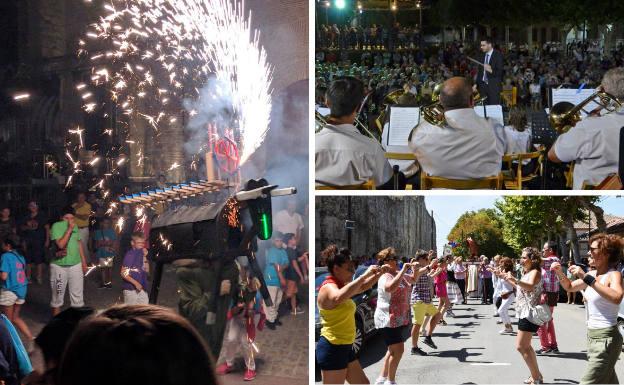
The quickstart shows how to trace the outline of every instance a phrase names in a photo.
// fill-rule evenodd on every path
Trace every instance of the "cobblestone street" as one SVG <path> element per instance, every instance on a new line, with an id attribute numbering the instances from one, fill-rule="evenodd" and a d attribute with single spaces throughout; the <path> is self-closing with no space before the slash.
<path id="1" fill-rule="evenodd" d="M 291 315 L 286 308 L 282 306 L 281 319 L 283 326 L 273 330 L 265 329 L 257 334 L 256 343 L 259 350 L 256 359 L 257 370 L 258 374 L 253 383 L 274 385 L 289 384 L 308 384 L 308 311 L 307 304 L 303 304 L 306 312 L 297 316 Z M 50 317 L 49 307 L 50 287 L 48 282 L 44 281 L 43 285 L 29 284 L 27 300 L 22 313 L 24 318 L 30 327 L 34 335 L 38 334 Z M 116 303 L 122 303 L 121 288 L 121 280 L 118 274 L 114 274 L 113 289 L 98 289 L 99 278 L 97 269 L 89 275 L 85 282 L 85 299 L 86 305 L 101 310 Z M 158 304 L 177 309 L 177 297 L 173 267 L 167 266 L 164 272 Z M 241 358 L 236 364 L 236 371 L 221 378 L 224 384 L 238 384 L 242 382 L 244 362 Z M 37 368 L 42 368 L 42 360 L 39 350 L 32 355 L 33 365 Z M 302 297 L 307 298 L 307 289 L 302 287 L 299 292 Z M 119 271 L 117 266 L 114 271 Z"/>

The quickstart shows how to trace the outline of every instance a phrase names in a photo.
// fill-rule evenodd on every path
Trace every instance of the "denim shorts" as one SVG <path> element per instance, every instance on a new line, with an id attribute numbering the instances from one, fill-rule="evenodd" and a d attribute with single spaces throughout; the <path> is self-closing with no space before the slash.
<path id="1" fill-rule="evenodd" d="M 353 352 L 352 345 L 335 345 L 330 343 L 325 337 L 321 336 L 316 346 L 316 360 L 317 364 L 321 370 L 339 370 L 346 369 L 350 363 L 356 360 L 355 353 Z"/>

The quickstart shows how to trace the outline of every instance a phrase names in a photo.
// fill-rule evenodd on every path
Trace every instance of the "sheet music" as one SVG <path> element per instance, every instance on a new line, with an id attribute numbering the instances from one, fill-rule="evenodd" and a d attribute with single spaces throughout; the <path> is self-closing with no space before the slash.
<path id="1" fill-rule="evenodd" d="M 486 105 L 485 108 L 487 112 L 487 117 L 496 120 L 501 124 L 504 125 L 503 109 L 501 105 Z M 484 117 L 484 106 L 475 106 L 474 109 L 478 116 Z"/>
<path id="2" fill-rule="evenodd" d="M 389 146 L 406 146 L 408 143 L 408 138 L 411 131 L 419 122 L 420 112 L 420 108 L 416 107 L 403 107 L 391 106 L 390 115 L 387 144 Z"/>
<path id="3" fill-rule="evenodd" d="M 330 109 L 325 107 L 317 107 L 316 110 L 318 112 L 324 117 L 329 115 L 330 113 Z"/>
<path id="4" fill-rule="evenodd" d="M 578 89 L 552 89 L 552 103 L 553 105 L 559 102 L 566 101 L 576 105 L 578 104 L 590 96 L 595 92 L 595 89 L 584 89 L 579 91 Z M 599 107 L 598 104 L 592 101 L 583 109 L 588 112 L 589 112 Z M 587 115 L 584 111 L 581 111 L 581 115 L 584 119 Z"/>

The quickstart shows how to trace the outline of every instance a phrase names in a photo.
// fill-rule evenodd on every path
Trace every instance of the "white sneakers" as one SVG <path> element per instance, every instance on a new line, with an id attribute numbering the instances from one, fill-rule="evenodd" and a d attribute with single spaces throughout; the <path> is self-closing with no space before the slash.
<path id="1" fill-rule="evenodd" d="M 375 382 L 374 384 L 377 385 L 395 385 L 398 384 L 394 381 L 392 381 L 384 377 L 378 377 Z"/>
<path id="2" fill-rule="evenodd" d="M 503 335 L 506 334 L 511 334 L 513 333 L 513 329 L 505 329 L 507 328 L 501 330 L 500 329 L 499 334 Z"/>

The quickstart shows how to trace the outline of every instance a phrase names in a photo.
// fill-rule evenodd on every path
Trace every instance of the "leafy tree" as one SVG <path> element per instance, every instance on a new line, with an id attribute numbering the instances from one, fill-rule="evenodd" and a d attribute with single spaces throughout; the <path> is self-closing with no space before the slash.
<path id="1" fill-rule="evenodd" d="M 457 242 L 460 246 L 455 249 L 455 254 L 465 256 L 469 254 L 465 244 L 466 238 L 470 236 L 479 246 L 479 253 L 491 257 L 497 254 L 512 255 L 513 250 L 507 244 L 504 240 L 502 229 L 503 229 L 503 223 L 498 213 L 493 209 L 482 209 L 478 211 L 472 211 L 462 214 L 448 235 L 448 240 Z"/>
<path id="2" fill-rule="evenodd" d="M 534 246 L 538 247 L 547 240 L 555 240 L 559 242 L 563 251 L 562 255 L 567 255 L 567 240 L 572 248 L 572 255 L 577 263 L 580 259 L 577 235 L 574 229 L 574 222 L 587 219 L 587 209 L 595 213 L 601 226 L 604 226 L 603 212 L 596 204 L 600 198 L 595 196 L 507 196 L 498 201 L 495 205 L 501 213 L 504 240 L 518 253 L 525 246 Z"/>

